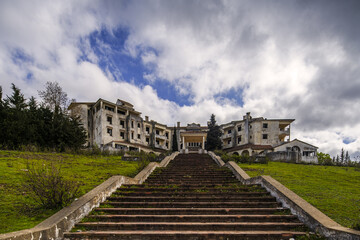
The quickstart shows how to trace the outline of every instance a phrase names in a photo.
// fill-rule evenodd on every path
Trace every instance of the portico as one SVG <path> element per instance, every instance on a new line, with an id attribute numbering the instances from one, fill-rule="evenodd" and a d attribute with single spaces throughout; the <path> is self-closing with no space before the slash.
<path id="1" fill-rule="evenodd" d="M 182 148 L 183 150 L 187 149 L 190 151 L 197 151 L 200 149 L 205 149 L 205 144 L 207 133 L 205 132 L 196 131 L 191 132 L 187 131 L 188 132 L 181 132 L 180 134 L 182 141 Z"/>

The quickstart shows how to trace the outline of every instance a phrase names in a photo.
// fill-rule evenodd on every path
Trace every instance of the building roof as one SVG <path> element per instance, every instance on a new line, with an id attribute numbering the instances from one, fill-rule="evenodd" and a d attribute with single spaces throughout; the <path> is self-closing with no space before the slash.
<path id="1" fill-rule="evenodd" d="M 277 147 L 292 143 L 296 141 L 297 141 L 310 146 L 315 148 L 318 149 L 318 147 L 311 144 L 305 142 L 298 139 L 294 139 L 291 141 L 282 143 L 276 146 L 274 146 L 274 148 L 278 148 Z"/>

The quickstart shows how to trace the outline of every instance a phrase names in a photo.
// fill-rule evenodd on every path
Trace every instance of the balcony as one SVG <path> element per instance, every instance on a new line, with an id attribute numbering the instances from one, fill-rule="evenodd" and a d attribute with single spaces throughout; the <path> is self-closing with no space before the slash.
<path id="1" fill-rule="evenodd" d="M 168 139 L 165 135 L 161 135 L 157 134 L 154 136 L 159 139 L 167 140 Z"/>
<path id="2" fill-rule="evenodd" d="M 285 128 L 287 129 L 280 129 L 279 132 L 280 137 L 281 135 L 284 136 L 290 135 L 290 128 Z"/>
<path id="3" fill-rule="evenodd" d="M 233 135 L 233 133 L 226 133 L 228 134 L 223 134 L 221 138 L 224 139 L 231 138 Z"/>
<path id="4" fill-rule="evenodd" d="M 155 142 L 155 148 L 158 148 L 166 150 L 169 149 L 164 145 L 156 144 Z"/>

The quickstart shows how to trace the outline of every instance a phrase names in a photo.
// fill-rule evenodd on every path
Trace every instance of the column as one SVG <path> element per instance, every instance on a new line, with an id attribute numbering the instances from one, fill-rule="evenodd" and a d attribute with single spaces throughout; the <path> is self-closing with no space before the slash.
<path id="1" fill-rule="evenodd" d="M 202 148 L 204 151 L 204 143 L 205 141 L 204 136 L 202 136 Z"/>
<path id="2" fill-rule="evenodd" d="M 182 144 L 184 150 L 185 148 L 185 144 L 184 137 L 183 135 L 182 140 L 183 146 Z"/>

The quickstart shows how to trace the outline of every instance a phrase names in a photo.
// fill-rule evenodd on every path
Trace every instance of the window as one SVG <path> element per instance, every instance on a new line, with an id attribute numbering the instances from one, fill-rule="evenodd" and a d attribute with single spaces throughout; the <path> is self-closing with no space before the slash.
<path id="1" fill-rule="evenodd" d="M 228 140 L 228 144 L 231 144 L 231 140 Z"/>
<path id="2" fill-rule="evenodd" d="M 156 144 L 159 145 L 160 145 L 160 143 L 157 139 L 156 141 Z"/>
<path id="3" fill-rule="evenodd" d="M 252 125 L 249 125 L 249 128 L 252 129 Z"/>
<path id="4" fill-rule="evenodd" d="M 169 133 L 167 131 L 166 134 L 165 133 L 167 140 L 169 137 Z"/>
<path id="5" fill-rule="evenodd" d="M 137 127 L 140 128 L 140 123 L 139 124 L 138 122 Z"/>
<path id="6" fill-rule="evenodd" d="M 241 141 L 241 136 L 239 136 L 238 139 L 237 143 L 238 141 L 238 145 Z"/>
<path id="7" fill-rule="evenodd" d="M 120 132 L 120 136 L 123 140 L 124 138 L 125 133 L 124 132 Z"/>
<path id="8" fill-rule="evenodd" d="M 146 138 L 146 142 L 149 143 L 150 141 L 150 139 L 148 138 Z"/>
<path id="9" fill-rule="evenodd" d="M 242 129 L 242 127 L 240 126 L 238 126 L 238 131 L 239 133 Z"/>
<path id="10" fill-rule="evenodd" d="M 114 108 L 112 107 L 106 106 L 105 104 L 105 110 L 108 110 L 114 112 Z"/>
<path id="11" fill-rule="evenodd" d="M 263 134 L 263 139 L 268 139 L 268 134 Z"/>
<path id="12" fill-rule="evenodd" d="M 107 122 L 109 122 L 109 124 L 112 124 L 112 117 L 108 116 L 107 117 Z"/>
<path id="13" fill-rule="evenodd" d="M 131 128 L 134 128 L 134 121 L 131 121 Z"/>
<path id="14" fill-rule="evenodd" d="M 146 127 L 146 132 L 149 133 L 150 132 L 150 128 L 148 127 Z"/>
<path id="15" fill-rule="evenodd" d="M 134 132 L 131 132 L 131 139 L 134 139 Z"/>
<path id="16" fill-rule="evenodd" d="M 117 110 L 118 115 L 119 114 L 126 115 L 126 112 L 121 110 Z"/>
<path id="17" fill-rule="evenodd" d="M 268 128 L 268 123 L 263 123 L 263 128 Z"/>
<path id="18" fill-rule="evenodd" d="M 228 134 L 231 134 L 232 131 L 230 130 L 232 129 L 228 130 Z"/>
<path id="19" fill-rule="evenodd" d="M 107 128 L 107 132 L 111 137 L 112 135 L 112 129 L 111 128 Z"/>
<path id="20" fill-rule="evenodd" d="M 120 120 L 120 125 L 123 129 L 125 124 L 124 120 Z"/>
<path id="21" fill-rule="evenodd" d="M 138 134 L 137 137 L 139 140 L 141 138 L 140 134 Z"/>
<path id="22" fill-rule="evenodd" d="M 156 135 L 160 135 L 160 134 L 159 130 L 156 130 Z"/>
<path id="23" fill-rule="evenodd" d="M 167 149 L 169 145 L 167 142 L 166 145 Z"/>

